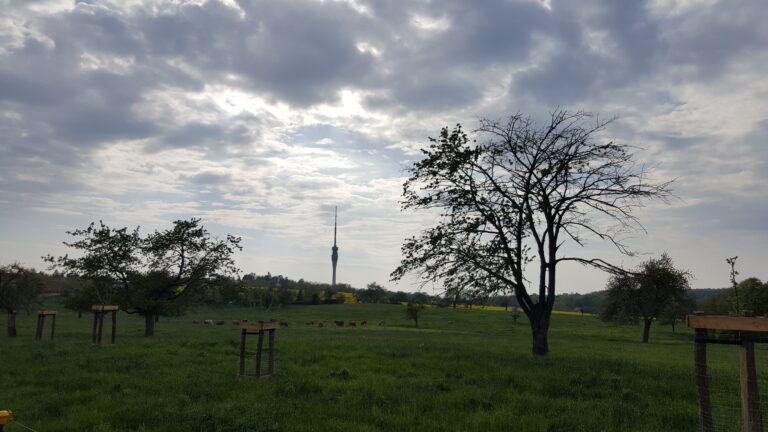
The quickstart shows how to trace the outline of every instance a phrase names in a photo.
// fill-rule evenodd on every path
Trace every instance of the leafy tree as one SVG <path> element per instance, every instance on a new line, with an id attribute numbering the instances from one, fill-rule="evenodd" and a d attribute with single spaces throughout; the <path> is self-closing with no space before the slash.
<path id="1" fill-rule="evenodd" d="M 109 305 L 115 303 L 115 295 L 116 285 L 112 279 L 101 277 L 94 277 L 94 278 L 80 281 L 79 287 L 69 293 L 64 302 L 64 306 L 68 309 L 78 312 L 78 318 L 84 313 L 91 311 L 93 305 Z"/>
<path id="2" fill-rule="evenodd" d="M 200 223 L 200 219 L 174 221 L 172 228 L 141 236 L 138 227 L 130 232 L 127 228 L 113 229 L 102 222 L 97 226 L 93 223 L 87 228 L 67 232 L 77 240 L 64 244 L 82 253 L 82 257 L 74 258 L 67 255 L 56 258 L 49 256 L 45 258 L 53 267 L 78 275 L 83 279 L 93 281 L 107 281 L 114 289 L 114 298 L 125 312 L 139 314 L 145 318 L 145 336 L 153 336 L 156 317 L 181 315 L 190 306 L 193 293 L 212 283 L 219 272 L 237 273 L 231 254 L 240 249 L 240 238 L 228 236 L 226 240 L 215 240 Z"/>
<path id="3" fill-rule="evenodd" d="M 408 301 L 405 310 L 406 317 L 414 321 L 416 327 L 419 327 L 419 316 L 421 312 L 425 307 L 424 304 L 412 301 Z"/>
<path id="4" fill-rule="evenodd" d="M 738 283 L 737 287 L 739 294 L 741 307 L 743 308 L 739 313 L 746 311 L 751 311 L 756 316 L 763 316 L 768 315 L 768 284 L 764 284 L 759 278 L 754 277 L 750 277 Z"/>
<path id="5" fill-rule="evenodd" d="M 751 277 L 737 283 L 723 292 L 712 295 L 700 302 L 698 308 L 708 314 L 721 315 L 739 315 L 746 310 L 751 311 L 757 316 L 764 316 L 768 315 L 768 283 L 764 283 L 759 279 L 755 277 Z M 738 313 L 736 308 L 738 304 Z"/>
<path id="6" fill-rule="evenodd" d="M 386 303 L 388 296 L 388 291 L 382 286 L 375 282 L 373 282 L 368 284 L 365 290 L 360 291 L 357 295 L 359 301 L 365 303 Z"/>
<path id="7" fill-rule="evenodd" d="M 732 292 L 729 290 L 727 291 L 714 294 L 698 302 L 697 309 L 702 311 L 710 315 L 727 315 L 732 312 Z"/>
<path id="8" fill-rule="evenodd" d="M 583 112 L 570 113 L 560 110 L 553 113 L 548 123 L 542 127 L 518 114 L 503 122 L 482 120 L 478 132 L 480 142 L 470 139 L 458 124 L 453 130 L 443 128 L 438 138 L 430 138 L 430 146 L 422 150 L 424 157 L 409 168 L 410 177 L 405 181 L 402 203 L 404 209 L 439 211 L 440 217 L 436 225 L 405 241 L 402 247 L 402 262 L 391 276 L 396 281 L 411 271 L 417 273 L 423 281 L 490 292 L 502 290 L 512 291 L 529 321 L 532 332 L 534 355 L 548 354 L 548 331 L 555 298 L 558 264 L 569 261 L 615 272 L 621 270 L 601 259 L 564 255 L 562 246 L 568 239 L 581 246 L 590 237 L 608 241 L 624 253 L 631 253 L 622 242 L 622 234 L 642 227 L 633 212 L 648 199 L 669 197 L 669 183 L 652 183 L 642 165 L 635 164 L 630 146 L 596 140 L 594 136 L 606 127 L 607 122 L 587 123 L 592 116 Z M 534 281 L 534 291 L 529 293 L 525 275 L 526 265 L 534 260 L 539 271 Z"/>
<path id="9" fill-rule="evenodd" d="M 642 263 L 635 272 L 612 276 L 608 282 L 606 295 L 600 317 L 606 321 L 634 323 L 641 319 L 643 323 L 643 331 L 642 342 L 647 343 L 649 339 L 650 329 L 653 320 L 661 317 L 665 309 L 677 302 L 683 303 L 689 286 L 690 273 L 674 268 L 672 260 L 667 254 L 663 254 L 659 259 L 651 259 Z"/>
<path id="10" fill-rule="evenodd" d="M 0 266 L 0 308 L 6 311 L 8 316 L 7 325 L 7 333 L 9 337 L 17 337 L 16 320 L 16 315 L 18 311 L 23 309 L 29 312 L 36 303 L 38 294 L 41 292 L 43 285 L 40 279 L 34 271 L 25 268 L 18 263 L 14 263 L 9 265 Z"/>
<path id="11" fill-rule="evenodd" d="M 674 333 L 677 321 L 683 321 L 685 317 L 693 312 L 696 306 L 696 302 L 687 295 L 681 298 L 675 298 L 663 309 L 660 315 L 661 321 L 664 324 L 670 324 Z"/>

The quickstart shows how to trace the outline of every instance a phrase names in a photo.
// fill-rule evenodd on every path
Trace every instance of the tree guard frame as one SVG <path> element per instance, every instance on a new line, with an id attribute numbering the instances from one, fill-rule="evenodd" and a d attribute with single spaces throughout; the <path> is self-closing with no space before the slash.
<path id="1" fill-rule="evenodd" d="M 111 333 L 111 344 L 115 344 L 116 332 L 116 314 L 119 309 L 119 306 L 111 305 L 93 305 L 92 310 L 94 314 L 92 337 L 92 344 L 97 345 L 101 345 L 104 322 L 104 317 L 107 313 L 111 313 L 112 322 Z"/>
<path id="2" fill-rule="evenodd" d="M 259 321 L 254 323 L 245 322 L 240 324 L 241 334 L 241 338 L 239 356 L 239 377 L 244 378 L 253 378 L 258 379 L 271 377 L 274 373 L 275 343 L 275 331 L 280 325 L 278 321 L 270 322 Z M 246 344 L 247 335 L 258 335 L 257 348 L 255 355 L 255 374 L 249 374 L 245 372 Z M 262 365 L 262 357 L 265 332 L 268 338 L 268 361 L 266 373 L 261 373 Z"/>
<path id="3" fill-rule="evenodd" d="M 51 328 L 50 339 L 53 340 L 54 338 L 55 327 L 57 311 L 53 310 L 39 310 L 38 315 L 36 328 L 35 335 L 35 340 L 42 340 L 43 334 L 44 325 L 46 316 L 52 316 L 52 323 Z"/>
<path id="4" fill-rule="evenodd" d="M 763 422 L 757 380 L 754 346 L 755 342 L 766 342 L 762 340 L 756 340 L 754 333 L 768 332 L 768 317 L 753 317 L 751 312 L 745 312 L 743 317 L 709 315 L 705 315 L 701 312 L 694 312 L 694 315 L 687 316 L 685 320 L 686 325 L 695 330 L 694 345 L 694 360 L 696 372 L 696 381 L 698 390 L 701 427 L 703 432 L 714 432 L 715 428 L 712 420 L 712 407 L 709 389 L 709 381 L 707 371 L 707 357 L 706 344 L 711 343 L 740 345 L 740 372 L 742 432 L 763 432 Z M 737 332 L 737 338 L 733 340 L 724 340 L 710 337 L 709 330 L 727 330 Z"/>

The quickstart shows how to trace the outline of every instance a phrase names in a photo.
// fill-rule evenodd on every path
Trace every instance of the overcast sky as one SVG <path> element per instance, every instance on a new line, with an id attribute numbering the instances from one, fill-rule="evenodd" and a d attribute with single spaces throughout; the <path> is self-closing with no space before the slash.
<path id="1" fill-rule="evenodd" d="M 497 119 L 518 111 L 539 119 L 558 107 L 617 117 L 604 136 L 644 148 L 635 155 L 661 179 L 677 179 L 673 187 L 678 198 L 667 205 L 653 204 L 638 214 L 648 230 L 627 243 L 644 256 L 623 258 L 606 245 L 593 241 L 571 253 L 607 258 L 628 267 L 667 251 L 678 266 L 693 271 L 693 287 L 728 286 L 727 257 L 737 255 L 740 275 L 767 278 L 768 229 L 768 4 L 763 0 L 546 1 L 470 0 L 411 1 L 229 0 L 191 1 L 119 0 L 110 1 L 0 0 L 0 264 L 15 262 L 44 269 L 40 255 L 65 253 L 66 231 L 100 220 L 112 226 L 140 226 L 145 232 L 167 228 L 175 219 L 199 217 L 216 236 L 242 235 L 244 249 L 236 259 L 243 272 L 281 274 L 296 279 L 329 282 L 334 206 L 339 206 L 339 280 L 360 288 L 374 280 L 391 289 L 416 290 L 410 283 L 390 284 L 388 275 L 399 263 L 401 241 L 430 222 L 429 216 L 400 211 L 399 200 L 406 168 L 441 127 L 461 123 L 471 130 L 481 117 Z M 604 288 L 606 275 L 576 265 L 561 267 L 558 292 L 587 292 Z"/>

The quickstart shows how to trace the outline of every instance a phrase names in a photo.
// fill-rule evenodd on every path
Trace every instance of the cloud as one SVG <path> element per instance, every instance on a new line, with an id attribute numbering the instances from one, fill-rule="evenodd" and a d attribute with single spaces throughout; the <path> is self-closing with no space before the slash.
<path id="1" fill-rule="evenodd" d="M 603 136 L 639 146 L 638 159 L 654 167 L 658 179 L 677 178 L 675 189 L 682 200 L 669 206 L 650 206 L 643 214 L 649 230 L 666 233 L 638 246 L 702 257 L 690 247 L 703 232 L 725 239 L 734 230 L 765 238 L 764 218 L 768 88 L 763 76 L 768 64 L 768 31 L 761 21 L 765 8 L 761 0 L 739 2 L 670 0 L 618 3 L 609 0 L 469 2 L 458 0 L 409 2 L 288 0 L 175 2 L 159 0 L 28 1 L 6 0 L 0 20 L 0 191 L 5 242 L 19 244 L 30 220 L 45 226 L 33 243 L 39 248 L 65 228 L 103 218 L 120 224 L 159 227 L 175 218 L 202 216 L 220 233 L 236 231 L 250 239 L 247 262 L 257 270 L 313 279 L 327 278 L 324 265 L 308 265 L 304 275 L 290 261 L 308 263 L 327 254 L 331 208 L 339 204 L 343 226 L 343 260 L 361 271 L 347 274 L 360 287 L 370 278 L 384 281 L 399 257 L 399 241 L 432 221 L 434 216 L 399 212 L 398 201 L 406 165 L 419 157 L 419 148 L 443 126 L 461 123 L 470 131 L 479 117 L 499 118 L 519 111 L 540 119 L 557 106 L 619 116 Z M 577 285 L 598 289 L 602 277 L 568 270 L 567 275 Z M 47 251 L 18 252 L 33 259 Z M 695 270 L 708 274 L 715 261 Z"/>

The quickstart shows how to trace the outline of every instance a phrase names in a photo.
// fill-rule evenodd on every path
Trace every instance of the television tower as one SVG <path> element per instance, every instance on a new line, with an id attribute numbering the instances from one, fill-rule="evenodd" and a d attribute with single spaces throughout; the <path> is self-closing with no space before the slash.
<path id="1" fill-rule="evenodd" d="M 335 287 L 336 283 L 336 270 L 338 259 L 338 247 L 336 243 L 337 237 L 337 207 L 335 207 L 334 224 L 334 243 L 332 249 L 332 257 L 331 255 L 332 263 L 332 287 Z"/>

